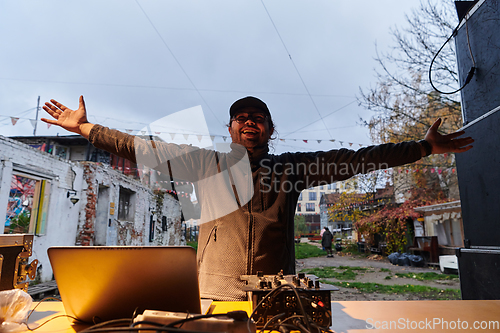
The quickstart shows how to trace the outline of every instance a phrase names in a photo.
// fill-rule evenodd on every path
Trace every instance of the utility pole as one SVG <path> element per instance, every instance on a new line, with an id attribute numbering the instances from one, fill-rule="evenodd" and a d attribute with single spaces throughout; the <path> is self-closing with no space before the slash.
<path id="1" fill-rule="evenodd" d="M 38 96 L 37 106 L 36 111 L 36 116 L 34 128 L 33 136 L 36 136 L 37 123 L 38 119 L 38 113 L 40 108 L 39 104 L 40 106 L 40 96 Z"/>

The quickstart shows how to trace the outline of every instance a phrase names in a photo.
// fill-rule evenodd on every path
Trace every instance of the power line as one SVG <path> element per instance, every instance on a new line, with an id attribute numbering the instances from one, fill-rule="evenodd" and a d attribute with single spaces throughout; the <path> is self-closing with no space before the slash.
<path id="1" fill-rule="evenodd" d="M 81 82 L 47 80 L 25 79 L 8 78 L 0 77 L 0 80 L 12 81 L 33 82 L 45 83 L 68 84 L 79 85 L 104 86 L 130 88 L 157 89 L 168 90 L 195 91 L 227 93 L 233 93 L 246 94 L 250 93 L 256 95 L 262 94 L 275 95 L 304 96 L 308 96 L 307 93 L 278 92 L 262 91 L 248 91 L 220 89 L 187 88 L 159 86 L 137 85 L 133 85 L 109 83 Z M 326 94 L 312 94 L 310 96 L 336 98 L 354 98 L 354 96 Z M 30 109 L 31 110 L 37 107 Z"/>
<path id="2" fill-rule="evenodd" d="M 327 115 L 326 114 L 325 118 L 339 111 L 356 102 L 356 100 L 355 100 L 333 111 Z M 317 122 L 319 120 L 316 120 L 312 122 L 304 126 L 303 126 L 296 130 L 288 133 L 286 136 L 297 132 Z M 327 128 L 327 131 L 331 138 L 331 135 Z M 322 118 L 323 122 L 324 124 L 324 120 Z"/>
<path id="3" fill-rule="evenodd" d="M 318 132 L 325 131 L 325 129 L 315 129 L 313 130 L 301 131 L 285 132 L 281 132 L 280 130 L 280 134 L 285 135 L 293 134 L 294 133 L 298 134 L 299 133 L 306 133 L 313 132 L 317 133 Z M 356 127 L 359 125 L 351 125 L 347 126 L 331 127 L 330 128 L 331 130 L 338 129 L 344 129 L 349 128 Z"/>
<path id="4" fill-rule="evenodd" d="M 274 28 L 280 40 L 292 63 L 294 68 L 300 79 L 307 93 L 310 98 L 313 105 L 320 117 L 330 137 L 331 137 L 331 134 L 320 112 L 305 83 L 296 65 L 281 36 L 268 10 L 263 1 L 264 0 L 260 0 Z"/>
<path id="5" fill-rule="evenodd" d="M 209 109 L 217 121 L 224 127 L 224 123 L 220 121 L 214 112 L 204 98 L 190 77 L 176 57 L 156 27 L 142 7 L 139 3 L 138 0 L 135 0 L 135 1 L 149 22 L 171 55 L 179 67 L 187 78 L 198 94 L 202 100 Z"/>
<path id="6" fill-rule="evenodd" d="M 36 110 L 37 108 L 38 107 L 35 107 L 28 109 L 19 113 L 17 116 L 18 117 L 27 113 L 33 110 Z"/>

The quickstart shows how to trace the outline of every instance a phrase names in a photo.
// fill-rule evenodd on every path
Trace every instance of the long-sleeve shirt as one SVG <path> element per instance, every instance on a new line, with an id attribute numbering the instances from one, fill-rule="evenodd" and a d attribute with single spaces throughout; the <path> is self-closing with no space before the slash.
<path id="1" fill-rule="evenodd" d="M 262 270 L 263 274 L 276 274 L 281 270 L 286 274 L 295 274 L 294 231 L 294 221 L 295 209 L 300 192 L 304 189 L 347 179 L 354 175 L 414 162 L 422 157 L 419 144 L 415 141 L 366 147 L 356 151 L 347 149 L 300 153 L 285 153 L 278 155 L 269 154 L 267 146 L 258 148 L 251 154 L 243 146 L 232 144 L 230 153 L 221 153 L 188 145 L 182 145 L 146 140 L 100 126 L 95 124 L 88 139 L 94 146 L 130 160 L 139 164 L 143 164 L 170 175 L 174 178 L 193 182 L 201 209 L 197 255 L 201 296 L 218 300 L 243 300 L 246 296 L 242 287 L 246 284 L 240 279 L 240 275 L 253 275 Z"/>

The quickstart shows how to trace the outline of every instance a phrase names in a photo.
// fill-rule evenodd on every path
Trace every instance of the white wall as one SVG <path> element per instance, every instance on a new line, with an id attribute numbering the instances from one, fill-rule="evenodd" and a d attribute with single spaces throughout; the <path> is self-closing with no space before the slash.
<path id="1" fill-rule="evenodd" d="M 105 232 L 96 239 L 106 240 L 104 245 L 185 245 L 185 240 L 182 234 L 180 218 L 181 214 L 179 202 L 169 194 L 156 192 L 135 180 L 120 173 L 107 166 L 103 166 L 90 162 L 72 162 L 32 148 L 25 144 L 0 136 L 0 233 L 4 233 L 4 227 L 11 182 L 13 172 L 20 172 L 36 179 L 48 179 L 51 184 L 45 234 L 34 236 L 33 253 L 29 260 L 38 259 L 41 266 L 39 277 L 42 281 L 52 280 L 52 271 L 46 250 L 52 246 L 94 245 L 96 237 L 95 232 Z M 135 197 L 132 201 L 134 214 L 130 221 L 120 221 L 118 217 L 119 195 L 121 186 L 135 193 Z M 66 195 L 70 189 L 75 189 L 80 200 L 74 206 Z M 154 220 L 154 239 L 150 243 L 149 238 L 150 215 Z M 162 230 L 162 216 L 167 216 L 169 223 L 166 231 Z M 108 188 L 100 194 L 107 196 L 99 203 L 99 186 Z M 96 215 L 100 218 L 101 225 L 96 226 Z M 114 203 L 114 215 L 110 209 L 110 202 Z M 106 207 L 98 207 L 100 203 Z"/>
<path id="2" fill-rule="evenodd" d="M 179 202 L 170 195 L 165 193 L 156 193 L 151 189 L 145 186 L 139 181 L 126 176 L 108 166 L 103 166 L 90 162 L 83 162 L 84 176 L 82 202 L 86 209 L 81 212 L 78 221 L 78 229 L 76 239 L 77 245 L 95 245 L 93 240 L 106 239 L 106 245 L 136 245 L 141 246 L 156 245 L 178 245 L 185 244 L 180 226 L 181 222 L 181 212 Z M 118 215 L 119 211 L 120 192 L 121 188 L 133 193 L 131 203 L 133 214 L 129 220 L 121 220 Z M 154 225 L 153 241 L 149 241 L 151 216 L 153 217 Z M 162 230 L 162 216 L 166 216 L 169 223 L 166 231 Z M 110 204 L 114 204 L 114 212 L 112 213 Z"/>
<path id="3" fill-rule="evenodd" d="M 3 233 L 12 173 L 17 171 L 38 178 L 49 179 L 51 184 L 45 234 L 34 236 L 33 253 L 29 260 L 38 259 L 42 281 L 52 279 L 52 270 L 46 253 L 49 246 L 70 246 L 75 244 L 76 223 L 79 213 L 80 203 L 73 205 L 67 197 L 67 191 L 73 187 L 79 194 L 81 190 L 83 169 L 78 164 L 70 162 L 32 148 L 19 142 L 0 136 L 0 233 Z"/>

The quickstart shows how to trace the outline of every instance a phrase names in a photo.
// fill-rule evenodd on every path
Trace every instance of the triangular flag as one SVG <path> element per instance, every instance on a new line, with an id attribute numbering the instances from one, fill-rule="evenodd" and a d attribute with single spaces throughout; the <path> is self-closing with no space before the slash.
<path id="1" fill-rule="evenodd" d="M 318 144 L 321 143 L 322 140 L 317 140 Z"/>
<path id="2" fill-rule="evenodd" d="M 34 129 L 36 125 L 36 120 L 32 119 L 29 119 L 31 124 L 33 127 Z"/>
<path id="3" fill-rule="evenodd" d="M 362 144 L 359 144 L 359 147 L 362 147 Z"/>
<path id="4" fill-rule="evenodd" d="M 280 139 L 280 141 L 285 142 L 285 139 Z"/>
<path id="5" fill-rule="evenodd" d="M 47 123 L 47 128 L 50 128 L 51 126 L 51 124 Z"/>
<path id="6" fill-rule="evenodd" d="M 185 140 L 188 140 L 189 134 L 183 134 Z"/>
<path id="7" fill-rule="evenodd" d="M 452 173 L 455 173 L 455 168 L 453 168 L 452 171 Z"/>
<path id="8" fill-rule="evenodd" d="M 342 147 L 343 145 L 343 141 L 339 141 L 341 145 Z"/>
<path id="9" fill-rule="evenodd" d="M 15 125 L 19 119 L 18 117 L 10 117 L 11 119 L 12 125 Z"/>
<path id="10" fill-rule="evenodd" d="M 442 169 L 436 169 L 438 170 L 438 174 L 441 174 L 442 173 Z"/>
<path id="11" fill-rule="evenodd" d="M 155 134 L 160 135 L 162 133 L 160 132 L 155 132 Z"/>
<path id="12" fill-rule="evenodd" d="M 349 146 L 352 146 L 353 144 L 354 143 L 350 143 L 349 141 Z"/>
<path id="13" fill-rule="evenodd" d="M 202 139 L 202 135 L 197 135 L 198 140 L 200 143 Z"/>
<path id="14" fill-rule="evenodd" d="M 433 169 L 432 167 L 430 171 L 432 172 L 430 173 L 432 173 L 436 172 L 435 171 L 434 167 Z"/>
<path id="15" fill-rule="evenodd" d="M 175 138 L 175 133 L 169 133 L 172 140 Z"/>
<path id="16" fill-rule="evenodd" d="M 214 141 L 215 137 L 216 136 L 211 135 L 210 137 L 211 141 Z"/>
<path id="17" fill-rule="evenodd" d="M 224 141 L 225 143 L 227 139 L 227 136 L 224 136 L 222 137 Z"/>
<path id="18" fill-rule="evenodd" d="M 335 142 L 336 140 L 335 139 L 331 139 L 330 142 Z"/>
<path id="19" fill-rule="evenodd" d="M 303 140 L 304 143 L 308 143 L 308 140 Z"/>
<path id="20" fill-rule="evenodd" d="M 427 172 L 427 168 L 423 168 L 422 170 L 425 174 Z"/>
<path id="21" fill-rule="evenodd" d="M 131 129 L 126 129 L 127 134 L 128 133 L 132 133 L 134 131 Z"/>

